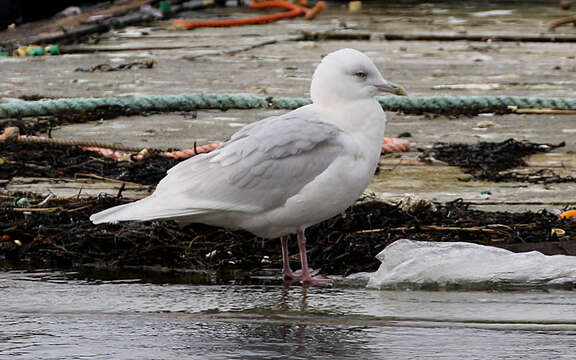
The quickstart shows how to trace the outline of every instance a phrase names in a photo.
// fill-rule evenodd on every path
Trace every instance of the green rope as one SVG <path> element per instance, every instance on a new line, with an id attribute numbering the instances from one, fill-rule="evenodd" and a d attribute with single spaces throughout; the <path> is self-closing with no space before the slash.
<path id="1" fill-rule="evenodd" d="M 300 98 L 276 97 L 267 97 L 250 94 L 183 94 L 179 95 L 168 95 L 125 97 L 93 98 L 74 98 L 51 100 L 46 100 L 0 104 L 0 118 L 8 118 L 52 115 L 62 113 L 95 111 L 105 109 L 115 109 L 128 114 L 147 112 L 158 112 L 189 111 L 201 109 L 250 109 L 259 108 L 282 109 L 294 109 L 310 103 L 310 99 Z M 507 106 L 516 106 L 520 108 L 548 108 L 562 110 L 576 110 L 576 98 L 546 98 L 507 96 L 462 96 L 458 97 L 440 96 L 421 96 L 409 97 L 387 96 L 378 98 L 384 109 L 388 111 L 396 111 L 413 114 L 428 113 L 451 115 L 474 115 L 485 112 L 508 113 L 512 112 Z"/>

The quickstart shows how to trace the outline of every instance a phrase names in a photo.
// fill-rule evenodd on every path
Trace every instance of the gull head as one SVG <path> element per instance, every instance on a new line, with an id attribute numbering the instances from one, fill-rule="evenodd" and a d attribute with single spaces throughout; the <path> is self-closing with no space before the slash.
<path id="1" fill-rule="evenodd" d="M 333 104 L 342 102 L 359 100 L 372 98 L 381 92 L 386 92 L 398 95 L 406 95 L 402 87 L 384 79 L 379 71 L 370 58 L 361 52 L 353 49 L 344 48 L 331 53 L 325 56 L 317 67 L 314 73 L 311 85 L 311 95 L 312 101 L 316 104 Z"/>

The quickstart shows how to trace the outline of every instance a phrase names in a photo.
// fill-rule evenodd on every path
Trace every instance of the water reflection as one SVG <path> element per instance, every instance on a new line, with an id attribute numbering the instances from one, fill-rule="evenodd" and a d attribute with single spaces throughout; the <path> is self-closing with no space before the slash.
<path id="1" fill-rule="evenodd" d="M 299 312 L 308 312 L 308 306 L 307 301 L 309 284 L 303 284 L 299 286 L 294 287 L 294 285 L 299 285 L 290 280 L 285 280 L 283 284 L 282 289 L 281 296 L 279 304 L 279 311 L 295 311 L 292 309 L 290 309 L 290 299 L 295 295 L 293 294 L 295 288 L 300 290 L 300 295 L 296 296 L 299 300 Z"/>
<path id="2" fill-rule="evenodd" d="M 475 359 L 514 358 L 515 353 L 530 359 L 550 358 L 550 354 L 570 357 L 575 349 L 572 339 L 576 332 L 576 293 L 567 291 L 478 292 L 373 291 L 360 288 L 297 286 L 289 282 L 273 284 L 225 285 L 155 284 L 134 277 L 97 279 L 93 275 L 87 278 L 76 272 L 46 272 L 0 272 L 0 321 L 0 358 L 33 359 L 87 358 L 106 359 L 290 359 L 424 358 L 428 355 L 444 358 L 468 358 L 473 354 Z"/>

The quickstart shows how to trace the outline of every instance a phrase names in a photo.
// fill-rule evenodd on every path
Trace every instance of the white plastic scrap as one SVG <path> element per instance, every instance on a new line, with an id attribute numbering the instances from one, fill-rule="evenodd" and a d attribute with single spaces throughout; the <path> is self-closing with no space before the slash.
<path id="1" fill-rule="evenodd" d="M 418 287 L 442 287 L 457 285 L 463 287 L 481 284 L 498 284 L 528 286 L 576 284 L 576 256 L 555 255 L 548 256 L 536 251 L 521 253 L 515 253 L 504 249 L 463 242 L 429 242 L 404 239 L 392 243 L 376 256 L 382 263 L 377 271 L 371 274 L 367 286 L 371 288 Z"/>

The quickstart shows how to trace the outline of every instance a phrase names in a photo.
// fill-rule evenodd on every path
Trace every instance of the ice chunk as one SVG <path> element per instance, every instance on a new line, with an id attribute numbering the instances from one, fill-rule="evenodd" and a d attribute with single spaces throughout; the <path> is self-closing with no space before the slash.
<path id="1" fill-rule="evenodd" d="M 376 256 L 382 263 L 377 271 L 371 275 L 367 286 L 373 288 L 445 288 L 449 287 L 475 289 L 494 285 L 547 286 L 576 284 L 576 256 L 555 255 L 548 256 L 538 252 L 514 253 L 504 249 L 462 242 L 428 242 L 403 239 L 392 243 Z"/>

